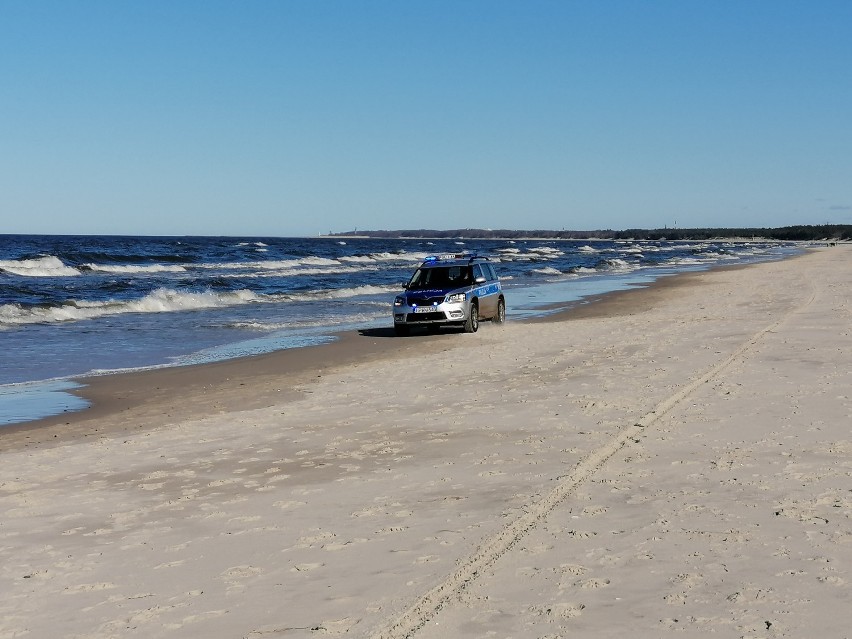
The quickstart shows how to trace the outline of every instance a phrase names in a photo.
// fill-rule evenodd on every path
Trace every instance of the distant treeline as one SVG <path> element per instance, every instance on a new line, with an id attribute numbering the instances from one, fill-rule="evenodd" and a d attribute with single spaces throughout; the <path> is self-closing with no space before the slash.
<path id="1" fill-rule="evenodd" d="M 852 225 L 800 225 L 776 228 L 682 228 L 607 230 L 584 231 L 564 230 L 457 229 L 451 230 L 418 229 L 414 230 L 380 230 L 372 231 L 358 230 L 329 234 L 333 236 L 353 236 L 404 239 L 408 238 L 465 239 L 564 239 L 587 240 L 596 239 L 619 240 L 699 240 L 722 239 L 755 239 L 785 241 L 828 241 L 852 240 Z"/>

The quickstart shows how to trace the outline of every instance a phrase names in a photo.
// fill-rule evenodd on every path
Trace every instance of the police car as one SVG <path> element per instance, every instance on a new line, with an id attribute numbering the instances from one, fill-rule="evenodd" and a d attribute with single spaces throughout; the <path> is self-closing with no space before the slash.
<path id="1" fill-rule="evenodd" d="M 472 333 L 477 331 L 481 320 L 489 320 L 500 325 L 504 322 L 506 311 L 505 300 L 501 284 L 492 265 L 487 258 L 474 253 L 433 256 L 428 257 L 418 268 L 405 287 L 405 291 L 396 297 L 393 303 L 394 328 L 397 335 L 407 335 L 412 326 L 423 326 L 435 330 L 442 326 L 453 325 L 463 327 L 465 332 Z"/>

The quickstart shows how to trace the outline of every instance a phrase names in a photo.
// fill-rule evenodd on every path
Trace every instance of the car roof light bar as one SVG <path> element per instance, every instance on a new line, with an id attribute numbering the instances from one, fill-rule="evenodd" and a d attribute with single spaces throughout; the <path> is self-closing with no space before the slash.
<path id="1" fill-rule="evenodd" d="M 444 254 L 427 256 L 424 260 L 424 263 L 429 262 L 459 260 L 467 260 L 471 262 L 475 259 L 481 259 L 488 260 L 488 258 L 480 255 L 476 252 L 471 253 Z"/>

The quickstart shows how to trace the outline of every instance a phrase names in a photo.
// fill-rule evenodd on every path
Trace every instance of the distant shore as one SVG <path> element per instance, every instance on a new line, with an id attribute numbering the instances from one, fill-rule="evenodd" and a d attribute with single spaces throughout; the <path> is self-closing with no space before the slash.
<path id="1" fill-rule="evenodd" d="M 589 231 L 569 230 L 456 229 L 450 230 L 420 229 L 396 230 L 360 230 L 332 233 L 322 237 L 338 238 L 433 239 L 478 239 L 531 240 L 646 241 L 752 241 L 813 242 L 852 241 L 852 225 L 827 225 L 806 225 L 772 228 L 680 228 L 609 230 L 593 230 Z"/>
<path id="2" fill-rule="evenodd" d="M 602 237 L 591 237 L 585 238 L 567 237 L 511 235 L 486 237 L 463 235 L 445 236 L 429 235 L 425 236 L 413 235 L 368 235 L 336 234 L 326 235 L 322 234 L 315 237 L 320 239 L 339 240 L 353 239 L 364 240 L 372 240 L 393 239 L 419 241 L 440 240 L 452 239 L 473 241 L 482 240 L 509 241 L 569 242 L 573 243 L 596 242 L 612 242 L 614 238 Z M 816 240 L 796 240 L 790 239 L 778 240 L 762 237 L 733 237 L 685 238 L 674 239 L 660 238 L 653 240 L 640 239 L 632 237 L 622 238 L 615 241 L 631 242 L 638 241 L 663 241 L 675 243 L 706 242 L 722 242 L 739 243 L 770 242 L 780 244 L 825 246 L 839 241 L 826 239 Z M 852 240 L 841 240 L 841 242 L 848 242 Z"/>

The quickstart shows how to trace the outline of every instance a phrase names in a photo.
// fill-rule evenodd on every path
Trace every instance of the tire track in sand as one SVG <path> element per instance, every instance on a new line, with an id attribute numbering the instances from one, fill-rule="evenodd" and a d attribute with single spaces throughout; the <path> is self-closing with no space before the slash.
<path id="1" fill-rule="evenodd" d="M 754 334 L 726 358 L 661 402 L 632 425 L 621 430 L 619 434 L 584 458 L 566 474 L 555 478 L 556 486 L 540 500 L 530 505 L 526 512 L 509 523 L 500 531 L 480 544 L 477 550 L 460 563 L 457 569 L 441 582 L 423 595 L 401 614 L 385 622 L 370 635 L 371 639 L 401 639 L 411 637 L 443 608 L 503 555 L 509 551 L 579 485 L 587 480 L 629 441 L 635 438 L 704 384 L 713 380 L 736 361 L 740 359 L 760 341 L 763 336 L 774 331 L 792 315 L 805 309 L 815 300 L 812 295 L 805 303 L 788 311 L 779 319 Z"/>

